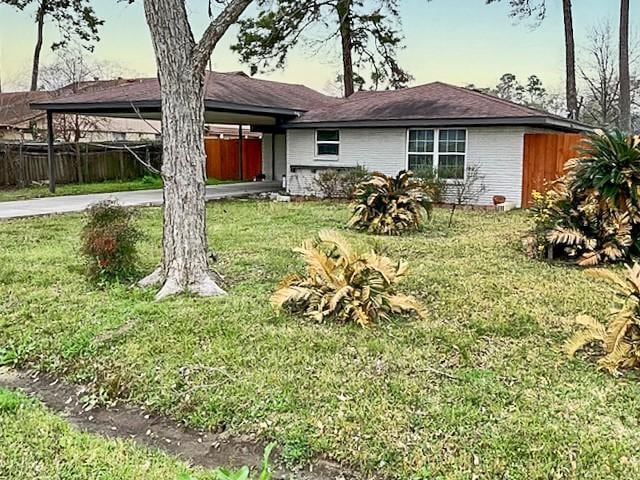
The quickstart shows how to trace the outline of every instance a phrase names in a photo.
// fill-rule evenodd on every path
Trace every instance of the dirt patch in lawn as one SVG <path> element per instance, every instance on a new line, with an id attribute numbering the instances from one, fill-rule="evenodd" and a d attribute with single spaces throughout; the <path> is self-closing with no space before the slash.
<path id="1" fill-rule="evenodd" d="M 102 435 L 107 437 L 133 440 L 147 447 L 159 449 L 183 459 L 194 465 L 210 468 L 222 466 L 235 467 L 246 465 L 257 467 L 261 464 L 265 443 L 249 436 L 235 436 L 199 431 L 185 427 L 179 423 L 167 418 L 150 414 L 141 408 L 125 405 L 109 408 L 85 405 L 82 400 L 87 391 L 85 387 L 68 384 L 51 376 L 34 372 L 5 369 L 0 368 L 0 387 L 20 390 L 37 397 L 49 408 L 60 413 L 73 425 L 81 430 Z M 314 480 L 350 480 L 358 477 L 336 464 L 319 458 L 303 470 L 292 472 L 278 466 L 277 451 L 272 460 L 275 464 L 275 476 L 279 479 Z"/>

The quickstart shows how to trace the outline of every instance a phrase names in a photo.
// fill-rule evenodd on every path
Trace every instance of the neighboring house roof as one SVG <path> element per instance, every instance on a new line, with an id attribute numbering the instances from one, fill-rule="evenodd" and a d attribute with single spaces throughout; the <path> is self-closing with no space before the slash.
<path id="1" fill-rule="evenodd" d="M 568 131 L 586 131 L 590 126 L 539 110 L 517 104 L 478 91 L 437 82 L 410 88 L 377 92 L 359 92 L 346 99 L 327 96 L 305 86 L 256 79 L 239 72 L 225 73 L 207 72 L 205 99 L 205 106 L 208 111 L 231 111 L 262 115 L 272 115 L 286 128 L 305 128 L 335 126 L 366 127 L 384 126 L 493 125 L 525 125 Z M 58 111 L 91 112 L 96 115 L 103 111 L 115 115 L 130 112 L 134 106 L 142 111 L 158 112 L 161 106 L 159 81 L 154 78 L 133 79 L 105 89 L 35 103 L 33 107 Z"/>
<path id="2" fill-rule="evenodd" d="M 126 80 L 120 79 L 112 80 L 96 80 L 79 82 L 67 85 L 57 90 L 51 91 L 32 91 L 20 92 L 0 93 L 0 127 L 21 128 L 28 128 L 31 121 L 35 121 L 45 116 L 45 111 L 31 108 L 32 103 L 48 102 L 58 98 L 62 98 L 74 94 L 97 91 L 122 84 Z"/>
<path id="3" fill-rule="evenodd" d="M 438 82 L 399 90 L 358 92 L 347 99 L 343 99 L 339 105 L 321 106 L 310 110 L 288 124 L 293 128 L 302 128 L 312 126 L 341 125 L 360 126 L 408 126 L 449 124 L 472 125 L 515 125 L 519 124 L 571 130 L 582 130 L 590 128 L 580 123 L 546 112 L 518 104 L 478 91 Z"/>
<path id="4" fill-rule="evenodd" d="M 241 107 L 257 111 L 270 110 L 278 110 L 291 114 L 334 102 L 338 100 L 324 95 L 303 85 L 269 81 L 252 78 L 241 72 L 221 73 L 207 71 L 205 91 L 205 102 L 210 108 Z M 127 107 L 132 104 L 140 108 L 160 108 L 160 85 L 156 78 L 129 79 L 126 83 L 109 88 L 87 93 L 56 99 L 49 102 L 40 102 L 34 107 L 62 110 L 69 107 L 76 108 L 91 108 L 91 106 L 100 105 L 106 108 L 110 106 L 114 108 Z"/>
<path id="5" fill-rule="evenodd" d="M 22 92 L 0 93 L 0 127 L 11 128 L 17 128 L 26 127 L 29 121 L 36 119 L 45 113 L 41 111 L 30 109 L 30 103 L 46 101 L 52 98 L 51 92 L 35 91 L 37 92 Z"/>

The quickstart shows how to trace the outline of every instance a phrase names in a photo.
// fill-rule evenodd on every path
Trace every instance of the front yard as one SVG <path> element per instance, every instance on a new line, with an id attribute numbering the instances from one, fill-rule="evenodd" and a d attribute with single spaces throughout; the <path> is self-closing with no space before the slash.
<path id="1" fill-rule="evenodd" d="M 77 432 L 64 421 L 45 409 L 37 402 L 27 398 L 23 395 L 0 388 L 0 470 L 3 478 L 17 478 L 42 479 L 61 478 L 79 480 L 111 479 L 116 480 L 138 480 L 142 478 L 172 479 L 191 478 L 188 467 L 160 453 L 153 453 L 135 446 L 132 441 L 107 440 L 93 435 Z M 197 479 L 202 480 L 215 478 L 212 473 L 201 472 Z"/>
<path id="2" fill-rule="evenodd" d="M 343 226 L 348 213 L 343 205 L 320 203 L 287 204 L 247 201 L 213 203 L 208 209 L 209 241 L 221 259 L 217 268 L 227 276 L 229 296 L 215 299 L 181 297 L 154 304 L 154 292 L 111 285 L 99 288 L 85 281 L 77 251 L 82 215 L 0 222 L 0 364 L 30 366 L 95 386 L 95 401 L 124 399 L 198 426 L 235 433 L 255 433 L 277 441 L 289 463 L 303 462 L 315 455 L 325 455 L 363 473 L 363 477 L 400 479 L 535 478 L 639 478 L 640 470 L 638 415 L 640 400 L 636 378 L 614 379 L 583 359 L 568 362 L 560 348 L 573 329 L 569 321 L 584 311 L 602 319 L 613 304 L 608 286 L 586 277 L 582 269 L 531 261 L 522 254 L 520 240 L 530 222 L 524 213 L 461 212 L 452 229 L 446 229 L 447 211 L 436 210 L 434 224 L 423 233 L 400 238 L 385 238 L 347 232 L 348 238 L 409 261 L 411 270 L 402 290 L 422 300 L 431 316 L 425 321 L 399 318 L 367 330 L 348 325 L 318 324 L 274 312 L 267 300 L 282 277 L 303 264 L 290 249 L 322 228 Z M 160 256 L 161 215 L 158 209 L 141 210 L 141 223 L 148 236 L 141 247 L 145 269 L 151 271 Z"/>
<path id="3" fill-rule="evenodd" d="M 156 176 L 146 176 L 137 179 L 122 181 L 115 180 L 100 182 L 77 184 L 62 184 L 57 186 L 55 194 L 50 193 L 47 185 L 37 186 L 31 186 L 22 188 L 10 187 L 4 187 L 0 188 L 0 202 L 19 200 L 24 200 L 54 196 L 108 193 L 124 191 L 133 191 L 157 189 L 162 189 L 162 180 Z M 223 181 L 211 178 L 208 181 L 208 185 L 216 185 L 226 183 L 235 183 L 232 181 Z"/>

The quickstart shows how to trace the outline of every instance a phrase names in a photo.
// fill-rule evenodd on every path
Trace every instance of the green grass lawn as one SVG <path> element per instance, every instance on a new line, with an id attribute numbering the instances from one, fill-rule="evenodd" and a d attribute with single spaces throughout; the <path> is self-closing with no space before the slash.
<path id="1" fill-rule="evenodd" d="M 55 194 L 51 194 L 47 186 L 34 186 L 23 188 L 8 188 L 4 187 L 0 188 L 0 202 L 18 200 L 23 200 L 53 196 L 73 195 L 77 195 L 99 193 L 108 193 L 122 191 L 131 191 L 155 189 L 162 189 L 162 182 L 159 177 L 151 176 L 141 178 L 127 181 L 108 181 L 95 183 L 73 184 L 63 184 L 57 186 Z M 233 183 L 233 181 L 223 181 L 210 178 L 207 184 L 214 185 L 226 183 Z"/>
<path id="2" fill-rule="evenodd" d="M 121 398 L 198 426 L 235 433 L 256 433 L 268 440 L 276 440 L 290 462 L 299 462 L 320 453 L 378 478 L 409 479 L 532 478 L 633 479 L 640 477 L 640 397 L 636 378 L 613 379 L 582 358 L 568 362 L 560 348 L 573 329 L 569 321 L 583 311 L 602 319 L 614 303 L 608 286 L 587 277 L 581 269 L 528 260 L 521 251 L 521 238 L 530 222 L 524 213 L 461 212 L 451 230 L 446 229 L 447 211 L 436 209 L 434 223 L 422 233 L 400 238 L 383 238 L 348 232 L 348 239 L 410 262 L 411 269 L 402 290 L 423 300 L 431 316 L 426 322 L 401 318 L 366 330 L 351 325 L 317 324 L 273 311 L 267 300 L 284 274 L 302 269 L 302 262 L 290 249 L 322 228 L 342 226 L 348 216 L 345 206 L 338 204 L 232 201 L 210 204 L 208 211 L 209 240 L 221 259 L 218 269 L 229 279 L 228 296 L 209 300 L 185 296 L 154 304 L 153 293 L 121 285 L 95 286 L 86 281 L 77 255 L 81 214 L 0 222 L 0 363 L 34 366 L 76 382 L 94 382 L 96 399 Z M 150 271 L 160 258 L 161 215 L 159 209 L 143 209 L 140 221 L 148 236 L 142 247 L 143 271 Z"/>
<path id="3" fill-rule="evenodd" d="M 101 437 L 76 431 L 62 419 L 45 409 L 40 404 L 21 395 L 0 388 L 0 478 L 7 479 L 47 480 L 54 479 L 93 480 L 110 480 L 173 479 L 186 478 L 202 480 L 214 478 L 213 474 L 201 472 L 197 474 L 189 470 L 186 465 L 165 455 L 140 448 L 130 441 L 107 440 Z"/>

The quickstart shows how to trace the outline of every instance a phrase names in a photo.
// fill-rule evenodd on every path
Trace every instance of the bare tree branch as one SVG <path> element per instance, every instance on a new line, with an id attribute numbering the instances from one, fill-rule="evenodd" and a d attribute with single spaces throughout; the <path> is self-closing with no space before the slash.
<path id="1" fill-rule="evenodd" d="M 204 70 L 211 54 L 216 45 L 231 25 L 235 23 L 252 1 L 253 0 L 232 0 L 208 27 L 200 40 L 196 45 L 193 52 L 194 68 L 198 71 Z"/>

